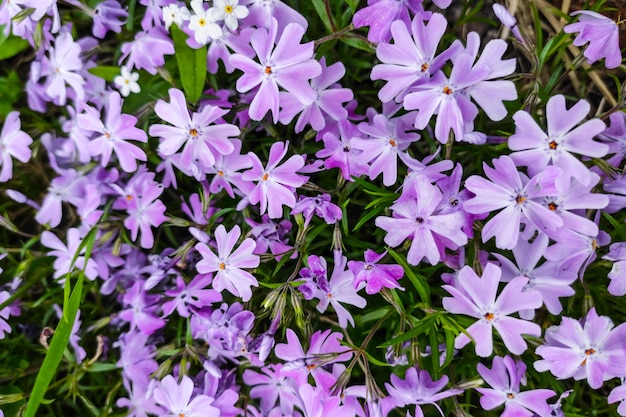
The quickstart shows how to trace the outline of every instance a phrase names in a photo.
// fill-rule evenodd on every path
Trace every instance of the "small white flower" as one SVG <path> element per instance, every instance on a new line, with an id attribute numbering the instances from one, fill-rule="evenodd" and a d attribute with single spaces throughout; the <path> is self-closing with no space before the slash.
<path id="1" fill-rule="evenodd" d="M 244 6 L 239 4 L 239 0 L 214 0 L 214 5 L 212 9 L 213 17 L 218 21 L 224 20 L 225 23 L 229 30 L 234 31 L 238 29 L 238 20 L 247 17 L 250 11 Z"/>
<path id="2" fill-rule="evenodd" d="M 116 86 L 120 89 L 120 94 L 126 98 L 131 92 L 136 93 L 140 93 L 140 87 L 137 81 L 139 77 L 139 74 L 135 72 L 131 73 L 124 65 L 121 69 L 121 75 L 116 76 L 113 81 Z"/>
<path id="3" fill-rule="evenodd" d="M 218 39 L 222 37 L 222 29 L 215 21 L 212 15 L 212 9 L 205 10 L 203 6 L 203 0 L 192 0 L 190 5 L 195 14 L 190 17 L 189 22 L 189 29 L 194 31 L 194 38 L 196 42 L 202 45 L 207 44 L 209 39 Z"/>
<path id="4" fill-rule="evenodd" d="M 174 22 L 179 28 L 182 28 L 183 23 L 191 18 L 191 14 L 188 9 L 184 6 L 180 7 L 176 4 L 171 4 L 162 9 L 162 16 L 165 23 L 165 28 L 169 29 Z"/>

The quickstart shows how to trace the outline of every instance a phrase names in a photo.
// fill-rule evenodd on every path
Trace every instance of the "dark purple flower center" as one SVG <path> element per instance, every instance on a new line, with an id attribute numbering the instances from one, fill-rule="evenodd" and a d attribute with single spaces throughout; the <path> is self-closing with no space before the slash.
<path id="1" fill-rule="evenodd" d="M 418 217 L 416 220 L 417 223 L 420 224 L 424 223 L 424 219 L 422 217 Z"/>

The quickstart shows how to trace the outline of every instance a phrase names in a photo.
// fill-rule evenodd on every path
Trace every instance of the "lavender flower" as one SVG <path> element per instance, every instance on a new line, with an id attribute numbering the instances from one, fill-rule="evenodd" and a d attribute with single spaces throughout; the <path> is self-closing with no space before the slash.
<path id="1" fill-rule="evenodd" d="M 626 295 L 626 242 L 619 242 L 611 245 L 609 249 L 609 253 L 602 258 L 613 262 L 613 265 L 608 275 L 608 277 L 611 281 L 608 287 L 608 292 L 613 295 L 618 296 Z"/>
<path id="2" fill-rule="evenodd" d="M 198 243 L 195 247 L 202 256 L 202 260 L 195 265 L 199 273 L 216 273 L 213 282 L 213 287 L 219 291 L 228 290 L 231 294 L 241 297 L 243 301 L 248 301 L 252 294 L 250 287 L 259 285 L 255 277 L 241 268 L 254 268 L 258 266 L 260 261 L 259 256 L 253 254 L 256 243 L 250 238 L 245 239 L 237 249 L 233 251 L 235 245 L 241 234 L 240 226 L 236 226 L 228 233 L 223 225 L 219 225 L 215 232 L 217 247 L 217 256 L 205 243 Z"/>
<path id="3" fill-rule="evenodd" d="M 540 372 L 549 371 L 559 379 L 572 378 L 579 380 L 586 378 L 592 389 L 599 389 L 605 381 L 614 377 L 626 375 L 626 322 L 615 327 L 611 319 L 606 316 L 599 316 L 593 307 L 587 315 L 583 323 L 569 317 L 563 317 L 561 324 L 557 326 L 552 326 L 546 330 L 545 339 L 546 344 L 538 347 L 535 352 L 543 358 L 533 364 L 535 369 Z"/>
<path id="4" fill-rule="evenodd" d="M 122 8 L 117 0 L 105 0 L 97 5 L 94 10 L 93 23 L 94 21 L 93 30 L 94 36 L 100 39 L 103 39 L 108 31 L 119 33 L 121 32 L 121 26 L 125 24 L 128 17 L 128 13 L 126 9 Z"/>
<path id="5" fill-rule="evenodd" d="M 454 297 L 443 297 L 443 305 L 446 310 L 454 314 L 463 314 L 480 319 L 466 329 L 475 343 L 476 354 L 481 357 L 489 357 L 493 351 L 492 327 L 497 330 L 510 353 L 521 354 L 526 350 L 527 346 L 521 335 L 525 334 L 536 336 L 541 335 L 541 328 L 537 324 L 509 316 L 521 310 L 539 308 L 541 304 L 541 295 L 533 290 L 525 291 L 524 286 L 528 283 L 528 279 L 524 277 L 518 277 L 510 281 L 497 297 L 497 292 L 501 274 L 500 268 L 488 262 L 481 278 L 468 266 L 463 267 L 458 274 L 458 288 L 446 284 L 442 287 Z M 455 348 L 459 349 L 470 342 L 470 338 L 463 333 L 457 336 L 455 343 Z"/>
<path id="6" fill-rule="evenodd" d="M 569 14 L 573 16 L 579 15 L 579 21 L 565 26 L 562 30 L 566 33 L 570 33 L 579 32 L 573 42 L 574 45 L 579 46 L 589 43 L 583 53 L 584 55 L 591 64 L 603 58 L 605 59 L 605 66 L 610 69 L 616 68 L 622 63 L 622 58 L 619 43 L 619 29 L 617 24 L 611 19 L 599 13 L 588 10 L 579 10 Z"/>
<path id="7" fill-rule="evenodd" d="M 165 62 L 165 55 L 171 55 L 175 53 L 173 42 L 167 35 L 163 28 L 157 26 L 146 31 L 138 32 L 135 36 L 134 41 L 125 43 L 121 46 L 122 55 L 120 58 L 119 63 L 128 58 L 126 65 L 130 72 L 131 68 L 144 69 L 152 75 L 156 75 L 158 67 L 162 66 Z"/>
<path id="8" fill-rule="evenodd" d="M 245 73 L 236 81 L 237 91 L 245 93 L 257 86 L 260 86 L 250 105 L 249 112 L 250 118 L 254 120 L 261 120 L 270 109 L 272 113 L 274 123 L 278 123 L 279 113 L 279 85 L 285 89 L 306 105 L 310 104 L 315 100 L 316 94 L 307 81 L 321 74 L 321 66 L 313 57 L 313 43 L 300 44 L 305 30 L 302 26 L 295 24 L 288 25 L 276 43 L 278 24 L 276 20 L 272 19 L 269 31 L 261 27 L 252 35 L 251 44 L 259 60 L 259 64 L 246 56 L 239 54 L 232 55 L 229 60 L 230 64 Z"/>
<path id="9" fill-rule="evenodd" d="M 79 230 L 75 228 L 70 228 L 67 232 L 67 246 L 50 231 L 43 231 L 41 238 L 41 243 L 45 246 L 52 249 L 49 253 L 50 256 L 56 256 L 53 266 L 55 271 L 53 276 L 62 285 L 66 279 L 63 276 L 77 268 L 85 270 L 85 275 L 89 280 L 94 280 L 98 275 L 96 262 L 92 259 L 88 259 L 85 263 L 85 256 L 80 256 L 85 254 L 86 249 L 84 246 L 79 252 L 78 249 L 81 243 L 81 239 Z M 73 264 L 72 261 L 77 253 L 79 255 Z"/>
<path id="10" fill-rule="evenodd" d="M 55 42 L 54 47 L 50 47 L 48 56 L 44 57 L 41 64 L 41 74 L 47 78 L 46 87 L 46 94 L 59 105 L 64 105 L 66 102 L 67 95 L 66 82 L 70 86 L 76 95 L 76 99 L 81 100 L 84 98 L 84 91 L 83 87 L 85 80 L 78 72 L 83 69 L 83 64 L 80 58 L 81 49 L 80 45 L 73 40 L 71 34 L 67 32 L 59 35 Z"/>
<path id="11" fill-rule="evenodd" d="M 367 294 L 373 294 L 377 293 L 383 288 L 396 288 L 404 290 L 397 282 L 404 274 L 404 270 L 402 266 L 393 264 L 377 264 L 386 254 L 386 250 L 382 254 L 378 254 L 371 249 L 367 249 L 364 254 L 365 262 L 353 261 L 348 261 L 348 267 L 354 276 L 354 287 L 358 288 L 362 282 L 366 283 L 365 289 Z"/>
<path id="12" fill-rule="evenodd" d="M 555 395 L 554 391 L 546 389 L 537 389 L 520 392 L 520 384 L 525 384 L 525 376 L 526 366 L 523 362 L 514 360 L 509 355 L 502 357 L 496 356 L 493 360 L 493 365 L 491 370 L 481 363 L 477 365 L 478 373 L 492 388 L 476 388 L 481 393 L 480 404 L 484 410 L 491 410 L 505 403 L 505 408 L 500 417 L 532 417 L 535 413 L 541 416 L 551 415 L 551 407 L 546 403 L 547 399 Z"/>
<path id="13" fill-rule="evenodd" d="M 192 399 L 194 384 L 192 380 L 188 376 L 184 375 L 178 385 L 173 376 L 168 375 L 158 383 L 153 392 L 154 400 L 165 408 L 169 413 L 160 415 L 163 417 L 180 417 L 181 415 L 187 417 L 220 417 L 220 410 L 212 405 L 214 399 L 206 395 L 197 395 Z"/>
<path id="14" fill-rule="evenodd" d="M 0 182 L 6 182 L 12 178 L 13 170 L 13 166 L 12 157 L 24 163 L 25 163 L 31 158 L 31 151 L 29 147 L 33 141 L 28 134 L 21 130 L 20 113 L 16 111 L 11 111 L 6 117 L 5 122 L 0 133 Z"/>

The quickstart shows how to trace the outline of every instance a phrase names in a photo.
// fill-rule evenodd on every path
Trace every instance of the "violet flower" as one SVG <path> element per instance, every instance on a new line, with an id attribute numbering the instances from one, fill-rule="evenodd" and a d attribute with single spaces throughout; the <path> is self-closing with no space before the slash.
<path id="1" fill-rule="evenodd" d="M 164 292 L 169 297 L 174 297 L 173 300 L 163 303 L 163 310 L 164 316 L 171 315 L 175 309 L 181 317 L 189 317 L 195 309 L 200 309 L 222 300 L 221 294 L 213 289 L 207 288 L 210 284 L 212 280 L 212 275 L 207 275 L 199 274 L 187 285 L 181 276 L 176 276 L 176 288 Z"/>
<path id="2" fill-rule="evenodd" d="M 622 63 L 622 58 L 619 43 L 619 29 L 617 24 L 611 19 L 599 13 L 588 10 L 579 10 L 569 14 L 573 16 L 579 15 L 579 21 L 567 25 L 562 29 L 566 33 L 570 33 L 579 32 L 572 44 L 578 46 L 582 46 L 589 43 L 583 53 L 590 64 L 604 58 L 606 68 L 611 69 L 616 68 Z"/>
<path id="3" fill-rule="evenodd" d="M 482 394 L 480 401 L 481 407 L 485 410 L 491 410 L 503 404 L 505 408 L 500 417 L 533 417 L 535 413 L 541 416 L 551 415 L 552 408 L 547 403 L 547 399 L 555 395 L 554 391 L 546 389 L 536 389 L 520 392 L 520 384 L 525 384 L 525 376 L 526 366 L 522 361 L 513 359 L 508 355 L 504 357 L 496 356 L 493 360 L 492 370 L 488 368 L 480 362 L 477 366 L 478 373 L 492 388 L 477 388 L 476 390 Z"/>
<path id="4" fill-rule="evenodd" d="M 312 103 L 316 99 L 316 94 L 310 86 L 308 80 L 321 74 L 321 65 L 314 59 L 313 42 L 300 45 L 305 29 L 297 24 L 289 24 L 276 43 L 278 35 L 278 23 L 273 18 L 269 30 L 260 27 L 252 36 L 251 44 L 260 62 L 254 61 L 248 57 L 240 54 L 233 54 L 229 60 L 230 64 L 245 73 L 237 80 L 236 87 L 238 92 L 245 93 L 257 86 L 260 86 L 250 105 L 249 112 L 250 119 L 261 120 L 270 109 L 272 113 L 274 123 L 278 123 L 279 115 L 279 86 L 294 95 L 298 100 L 307 105 Z"/>
<path id="5" fill-rule="evenodd" d="M 558 194 L 556 181 L 562 174 L 562 170 L 553 166 L 546 167 L 531 179 L 518 172 L 513 160 L 506 155 L 493 160 L 494 169 L 483 163 L 484 172 L 490 181 L 476 175 L 472 176 L 466 180 L 465 185 L 476 196 L 464 203 L 464 208 L 468 213 L 481 214 L 500 209 L 504 209 L 487 222 L 482 231 L 482 239 L 484 243 L 492 237 L 496 236 L 496 246 L 501 249 L 511 249 L 516 246 L 519 239 L 521 223 L 529 223 L 541 231 L 554 231 L 563 225 L 563 220 L 555 213 L 534 200 L 541 197 Z"/>
<path id="6" fill-rule="evenodd" d="M 46 88 L 46 93 L 57 105 L 65 105 L 67 96 L 66 82 L 71 87 L 75 94 L 78 101 L 84 99 L 84 91 L 83 87 L 85 80 L 79 73 L 83 68 L 83 64 L 80 58 L 81 49 L 80 45 L 73 40 L 70 32 L 66 32 L 59 35 L 54 43 L 54 47 L 50 47 L 48 51 L 48 55 L 43 58 L 41 65 L 41 75 L 47 77 Z"/>
<path id="7" fill-rule="evenodd" d="M 528 346 L 521 335 L 526 334 L 533 336 L 540 336 L 541 328 L 535 323 L 511 317 L 510 315 L 521 310 L 539 308 L 541 304 L 541 295 L 536 291 L 532 290 L 526 291 L 523 287 L 529 282 L 526 277 L 517 277 L 510 281 L 497 297 L 497 292 L 501 274 L 500 268 L 488 262 L 481 278 L 468 266 L 463 267 L 458 274 L 458 287 L 447 285 L 441 286 L 454 297 L 443 297 L 443 306 L 449 313 L 466 315 L 480 319 L 468 327 L 467 331 L 474 341 L 476 354 L 481 357 L 489 357 L 493 351 L 492 328 L 496 329 L 500 335 L 507 349 L 514 354 L 522 354 Z M 464 333 L 460 333 L 455 340 L 455 348 L 459 349 L 469 343 L 471 339 Z"/>
<path id="8" fill-rule="evenodd" d="M 6 182 L 12 178 L 13 168 L 12 157 L 24 163 L 28 162 L 31 156 L 31 151 L 29 147 L 33 141 L 28 134 L 21 130 L 20 113 L 16 111 L 11 111 L 6 117 L 4 124 L 0 133 L 0 182 Z"/>
<path id="9" fill-rule="evenodd" d="M 126 65 L 130 72 L 131 68 L 142 69 L 155 76 L 157 72 L 157 68 L 165 64 L 165 55 L 171 55 L 175 53 L 173 42 L 168 36 L 162 27 L 155 26 L 154 28 L 142 32 L 138 32 L 135 36 L 134 41 L 125 43 L 121 47 L 122 55 L 119 60 L 118 64 L 128 58 Z"/>
<path id="10" fill-rule="evenodd" d="M 366 163 L 357 160 L 357 157 L 362 151 L 352 146 L 352 139 L 361 135 L 357 127 L 347 120 L 339 120 L 337 133 L 329 131 L 323 135 L 324 148 L 316 153 L 316 157 L 321 158 L 327 158 L 324 162 L 325 169 L 339 168 L 344 179 L 348 181 L 353 181 L 353 177 L 359 177 L 368 172 L 369 168 Z"/>
<path id="11" fill-rule="evenodd" d="M 599 119 L 592 119 L 580 124 L 590 111 L 590 104 L 584 100 L 580 100 L 567 111 L 565 97 L 557 94 L 549 99 L 546 108 L 547 134 L 543 131 L 527 112 L 519 110 L 513 117 L 516 125 L 515 134 L 510 137 L 508 142 L 510 150 L 517 151 L 510 155 L 516 164 L 528 167 L 529 176 L 536 175 L 549 165 L 560 167 L 566 176 L 572 176 L 578 180 L 584 185 L 588 185 L 593 178 L 586 166 L 570 152 L 599 159 L 610 151 L 607 145 L 593 140 L 593 137 L 602 133 L 607 126 Z"/>
<path id="12" fill-rule="evenodd" d="M 267 211 L 271 219 L 282 217 L 282 205 L 293 208 L 296 202 L 296 198 L 293 190 L 307 182 L 308 178 L 295 173 L 303 167 L 305 162 L 303 157 L 299 155 L 293 155 L 281 165 L 278 165 L 287 153 L 289 142 L 275 142 L 270 148 L 268 164 L 264 168 L 258 156 L 252 152 L 248 153 L 253 168 L 244 172 L 241 178 L 246 181 L 257 181 L 256 185 L 248 196 L 251 204 L 260 203 L 260 215 Z"/>
<path id="13" fill-rule="evenodd" d="M 447 247 L 455 249 L 466 244 L 468 240 L 467 235 L 461 230 L 465 223 L 464 215 L 459 212 L 444 214 L 439 214 L 437 208 L 442 198 L 442 194 L 438 188 L 430 183 L 426 177 L 420 175 L 411 183 L 412 187 L 405 188 L 401 197 L 390 207 L 393 217 L 380 216 L 375 219 L 376 226 L 386 231 L 385 243 L 392 247 L 397 247 L 408 238 L 413 239 L 407 255 L 408 264 L 417 265 L 425 258 L 432 265 L 437 264 L 441 259 Z"/>
<path id="14" fill-rule="evenodd" d="M 228 233 L 223 225 L 219 225 L 215 232 L 215 236 L 217 247 L 217 256 L 206 244 L 199 242 L 195 247 L 202 256 L 202 260 L 197 263 L 196 268 L 202 274 L 217 272 L 213 279 L 213 287 L 219 291 L 228 290 L 231 294 L 241 297 L 243 301 L 247 301 L 251 298 L 252 292 L 250 287 L 259 285 L 256 278 L 241 268 L 256 268 L 260 262 L 260 257 L 253 254 L 256 244 L 251 238 L 245 239 L 237 249 L 233 251 L 235 245 L 241 235 L 240 227 L 236 225 Z"/>
<path id="15" fill-rule="evenodd" d="M 618 296 L 626 295 L 626 242 L 619 242 L 610 245 L 609 253 L 602 258 L 613 262 L 613 265 L 608 275 L 608 277 L 611 281 L 608 287 L 608 292 L 613 295 Z"/>
<path id="16" fill-rule="evenodd" d="M 606 316 L 599 316 L 593 307 L 582 322 L 569 317 L 563 317 L 561 324 L 547 329 L 545 335 L 545 344 L 537 348 L 535 353 L 543 358 L 533 364 L 535 369 L 540 372 L 549 371 L 559 379 L 573 378 L 579 380 L 586 378 L 591 388 L 596 389 L 600 388 L 605 381 L 615 377 L 626 375 L 626 322 L 615 327 L 611 319 Z"/>
<path id="17" fill-rule="evenodd" d="M 334 224 L 342 218 L 342 210 L 336 205 L 330 202 L 331 198 L 329 194 L 325 193 L 319 195 L 316 197 L 300 197 L 300 200 L 296 203 L 291 211 L 291 215 L 302 213 L 305 219 L 305 228 L 309 224 L 314 214 L 323 219 L 328 224 Z"/>
<path id="18" fill-rule="evenodd" d="M 262 374 L 249 369 L 245 369 L 242 376 L 245 384 L 251 387 L 250 392 L 250 397 L 259 399 L 261 411 L 267 413 L 275 406 L 277 401 L 279 401 L 279 407 L 283 414 L 292 414 L 294 406 L 298 400 L 296 392 L 297 388 L 295 382 L 285 374 L 283 364 L 272 364 L 261 369 Z"/>
<path id="19" fill-rule="evenodd" d="M 84 269 L 86 277 L 90 280 L 94 280 L 98 274 L 96 262 L 92 259 L 88 259 L 85 263 L 85 255 L 86 249 L 84 246 L 79 252 L 78 249 L 82 240 L 78 229 L 74 228 L 70 228 L 67 232 L 67 245 L 64 244 L 56 235 L 49 231 L 42 232 L 41 241 L 42 245 L 52 249 L 48 254 L 56 258 L 53 265 L 54 269 L 54 278 L 62 285 L 65 281 L 64 276 L 76 269 Z M 77 253 L 79 254 L 74 263 L 72 261 Z"/>
<path id="20" fill-rule="evenodd" d="M 389 41 L 391 37 L 390 28 L 393 23 L 397 21 L 402 21 L 406 27 L 410 27 L 410 20 L 409 11 L 415 14 L 424 14 L 422 0 L 404 0 L 400 1 L 392 0 L 368 0 L 368 5 L 355 13 L 352 22 L 355 28 L 369 26 L 370 28 L 367 36 L 369 41 L 377 43 Z"/>
<path id="21" fill-rule="evenodd" d="M 377 264 L 386 254 L 385 250 L 381 255 L 368 248 L 364 253 L 364 258 L 365 262 L 353 261 L 348 261 L 348 267 L 354 276 L 353 286 L 358 289 L 362 282 L 366 283 L 365 289 L 367 294 L 373 294 L 377 293 L 383 288 L 395 288 L 405 290 L 396 282 L 404 276 L 404 270 L 402 266 L 394 264 Z"/>
<path id="22" fill-rule="evenodd" d="M 433 381 L 427 370 L 418 370 L 413 366 L 406 371 L 405 381 L 393 374 L 390 376 L 391 384 L 385 382 L 385 386 L 390 396 L 395 404 L 400 407 L 412 404 L 416 404 L 415 417 L 422 417 L 424 416 L 420 406 L 427 404 L 433 404 L 443 417 L 443 412 L 436 402 L 440 400 L 461 394 L 463 391 L 459 389 L 453 389 L 443 390 L 448 382 L 448 378 L 445 374 L 438 381 Z"/>
<path id="23" fill-rule="evenodd" d="M 135 127 L 138 118 L 130 115 L 121 113 L 123 102 L 118 92 L 112 92 L 106 105 L 106 118 L 102 123 L 100 112 L 92 107 L 86 106 L 85 113 L 77 115 L 78 126 L 85 131 L 100 134 L 91 140 L 89 150 L 91 156 L 102 155 L 101 162 L 103 168 L 107 166 L 114 151 L 122 169 L 127 172 L 134 172 L 137 168 L 137 160 L 146 161 L 147 157 L 144 151 L 136 145 L 126 142 L 131 139 L 147 143 L 147 136 L 144 130 Z"/>
<path id="24" fill-rule="evenodd" d="M 162 405 L 169 413 L 165 414 L 161 414 L 161 417 L 178 417 L 182 416 L 189 417 L 220 417 L 220 410 L 212 405 L 214 399 L 206 395 L 196 395 L 192 400 L 194 384 L 190 376 L 184 375 L 179 385 L 172 375 L 168 375 L 160 381 L 154 389 L 153 396 L 156 403 Z"/>
<path id="25" fill-rule="evenodd" d="M 141 231 L 141 238 L 140 243 L 142 248 L 152 248 L 154 243 L 154 238 L 151 227 L 157 227 L 167 220 L 165 214 L 166 208 L 162 201 L 157 199 L 163 193 L 163 186 L 153 181 L 146 180 L 140 183 L 137 196 L 128 200 L 126 208 L 128 215 L 124 220 L 124 225 L 131 233 L 131 238 L 133 241 L 137 239 L 139 231 Z"/>
<path id="26" fill-rule="evenodd" d="M 126 22 L 128 17 L 128 13 L 126 9 L 122 8 L 117 0 L 105 0 L 98 4 L 94 9 L 93 22 L 93 33 L 96 38 L 103 39 L 108 31 L 119 33 L 121 32 L 121 28 Z"/>

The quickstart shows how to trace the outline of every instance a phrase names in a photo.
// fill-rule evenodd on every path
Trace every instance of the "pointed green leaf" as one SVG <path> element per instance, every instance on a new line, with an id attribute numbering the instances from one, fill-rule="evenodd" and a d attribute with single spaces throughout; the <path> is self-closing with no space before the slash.
<path id="1" fill-rule="evenodd" d="M 180 75 L 180 80 L 187 99 L 189 103 L 194 104 L 198 101 L 204 89 L 207 72 L 207 46 L 198 49 L 194 49 L 188 46 L 186 42 L 188 35 L 175 25 L 171 26 L 171 32 L 174 43 L 175 53 Z"/>

